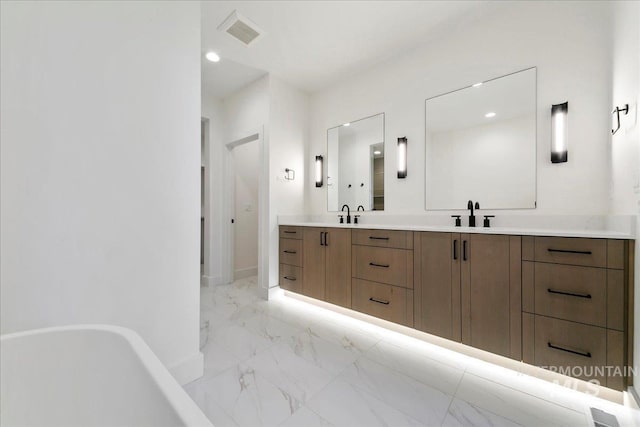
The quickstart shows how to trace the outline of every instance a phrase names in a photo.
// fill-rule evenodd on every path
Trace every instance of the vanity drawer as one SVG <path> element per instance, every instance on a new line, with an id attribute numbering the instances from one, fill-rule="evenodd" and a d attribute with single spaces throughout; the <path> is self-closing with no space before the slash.
<path id="1" fill-rule="evenodd" d="M 302 291 L 302 283 L 303 277 L 302 272 L 302 268 L 300 267 L 284 264 L 280 264 L 279 269 L 279 276 L 280 278 L 279 283 L 281 288 L 287 290 L 294 292 L 301 293 Z"/>
<path id="2" fill-rule="evenodd" d="M 302 267 L 302 240 L 288 239 L 280 239 L 279 252 L 279 261 L 281 264 L 285 264 L 297 266 Z"/>
<path id="3" fill-rule="evenodd" d="M 535 315 L 535 341 L 534 348 L 536 365 L 555 370 L 563 369 L 568 370 L 570 375 L 587 380 L 594 379 L 598 380 L 602 385 L 606 385 L 606 377 L 596 375 L 595 369 L 584 369 L 590 367 L 603 367 L 607 365 L 607 330 L 603 328 Z"/>
<path id="4" fill-rule="evenodd" d="M 392 286 L 354 278 L 352 281 L 352 309 L 373 316 L 396 323 L 402 324 L 408 326 L 413 326 L 413 292 L 404 288 Z"/>
<path id="5" fill-rule="evenodd" d="M 577 265 L 599 267 L 607 267 L 607 240 L 603 239 L 577 238 L 547 237 L 535 237 L 535 261 L 539 261 L 552 263 Z"/>
<path id="6" fill-rule="evenodd" d="M 290 226 L 280 226 L 279 229 L 279 237 L 281 238 L 292 239 L 296 239 L 301 240 L 302 238 L 302 231 L 300 227 Z"/>
<path id="7" fill-rule="evenodd" d="M 352 243 L 358 245 L 406 249 L 413 249 L 413 232 L 409 231 L 388 230 L 368 229 L 352 229 Z"/>
<path id="8" fill-rule="evenodd" d="M 542 263 L 535 263 L 535 313 L 549 316 L 603 327 L 607 327 L 607 269 Z"/>
<path id="9" fill-rule="evenodd" d="M 413 252 L 402 249 L 384 248 L 356 245 L 352 245 L 352 269 L 354 277 L 409 288 L 413 288 Z"/>

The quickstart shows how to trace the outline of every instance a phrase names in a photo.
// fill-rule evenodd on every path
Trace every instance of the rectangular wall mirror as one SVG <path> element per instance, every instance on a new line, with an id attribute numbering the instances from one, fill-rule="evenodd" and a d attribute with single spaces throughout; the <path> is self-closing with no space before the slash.
<path id="1" fill-rule="evenodd" d="M 426 100 L 425 116 L 426 122 L 426 175 L 426 210 L 466 209 L 468 199 L 479 202 L 482 209 L 520 209 L 536 207 L 536 67 L 482 82 Z"/>
<path id="2" fill-rule="evenodd" d="M 356 210 L 358 206 L 362 206 L 366 211 L 375 210 L 384 210 L 384 112 L 376 115 L 347 123 L 328 129 L 327 136 L 327 211 L 339 211 L 345 203 L 353 210 Z"/>

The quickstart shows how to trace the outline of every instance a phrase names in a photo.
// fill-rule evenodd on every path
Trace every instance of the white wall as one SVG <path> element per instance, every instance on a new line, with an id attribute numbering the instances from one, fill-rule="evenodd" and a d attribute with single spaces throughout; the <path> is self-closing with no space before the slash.
<path id="1" fill-rule="evenodd" d="M 269 203 L 268 243 L 269 269 L 269 287 L 274 287 L 278 285 L 278 247 L 279 241 L 277 216 L 287 214 L 305 214 L 305 189 L 307 185 L 316 186 L 313 181 L 309 184 L 305 184 L 306 173 L 304 165 L 311 163 L 310 167 L 312 171 L 316 153 L 307 151 L 309 132 L 309 95 L 287 84 L 276 77 L 271 76 L 269 91 L 270 107 L 269 138 L 269 180 L 270 184 Z M 295 169 L 297 178 L 293 181 L 284 180 L 285 168 Z M 323 204 L 326 210 L 326 197 Z"/>
<path id="2" fill-rule="evenodd" d="M 223 202 L 222 182 L 223 176 L 222 157 L 219 150 L 223 140 L 223 127 L 222 106 L 220 101 L 208 96 L 202 91 L 201 96 L 201 117 L 207 121 L 206 129 L 208 133 L 205 137 L 205 156 L 208 161 L 208 166 L 205 171 L 205 179 L 207 183 L 205 205 L 205 255 L 208 261 L 205 265 L 204 277 L 208 285 L 214 285 L 223 283 L 221 254 L 223 253 L 222 240 L 222 212 L 220 208 Z"/>
<path id="3" fill-rule="evenodd" d="M 234 277 L 238 278 L 251 276 L 257 274 L 258 258 L 258 187 L 260 171 L 259 146 L 258 141 L 254 141 L 240 145 L 233 149 L 235 176 L 235 223 L 233 227 L 235 236 L 234 253 Z"/>
<path id="4" fill-rule="evenodd" d="M 425 133 L 424 102 L 427 98 L 477 82 L 534 66 L 538 66 L 537 183 L 537 209 L 509 213 L 544 214 L 605 214 L 607 210 L 609 172 L 607 167 L 610 99 L 610 8 L 605 2 L 514 2 L 511 6 L 475 22 L 460 26 L 452 25 L 444 37 L 313 95 L 311 101 L 311 124 L 310 149 L 315 154 L 326 153 L 326 129 L 381 112 L 385 112 L 385 213 L 424 214 L 425 174 Z M 569 100 L 569 163 L 550 164 L 550 105 Z M 408 175 L 406 179 L 396 179 L 396 139 L 401 136 L 408 137 Z M 326 214 L 326 187 L 317 190 L 309 182 L 307 214 Z"/>
<path id="5" fill-rule="evenodd" d="M 1 9 L 1 252 L 1 333 L 58 325 L 81 323 L 110 323 L 136 330 L 182 383 L 202 374 L 202 356 L 199 352 L 199 304 L 200 30 L 198 3 L 150 2 L 2 2 Z"/>
<path id="6" fill-rule="evenodd" d="M 623 214 L 640 215 L 640 132 L 638 124 L 638 102 L 640 98 L 640 32 L 639 28 L 640 16 L 640 4 L 636 2 L 616 2 L 614 6 L 613 37 L 611 46 L 613 71 L 612 80 L 612 107 L 627 104 L 632 108 L 627 116 L 621 116 L 622 128 L 610 139 L 611 161 L 611 193 L 610 205 L 612 214 Z M 640 238 L 636 238 L 635 247 L 635 318 L 634 367 L 640 368 L 640 291 Z M 636 390 L 640 389 L 640 376 L 636 375 L 634 381 Z M 637 216 L 636 230 L 640 230 L 640 216 Z"/>
<path id="7" fill-rule="evenodd" d="M 262 235 L 258 236 L 258 255 L 263 265 L 261 286 L 267 296 L 267 289 L 278 285 L 278 229 L 277 216 L 283 214 L 303 214 L 305 205 L 305 164 L 308 135 L 308 95 L 292 87 L 273 76 L 265 75 L 224 99 L 221 103 L 222 114 L 220 123 L 223 128 L 223 137 L 214 152 L 223 159 L 230 154 L 225 144 L 247 137 L 257 132 L 263 132 L 262 145 L 258 156 L 260 160 L 259 192 L 264 189 L 264 199 L 258 199 L 258 209 L 264 209 L 263 215 L 259 212 L 259 220 L 263 223 Z M 222 240 L 230 241 L 233 237 L 226 225 L 224 213 L 225 203 L 217 207 L 220 217 L 219 223 Z M 224 248 L 218 257 L 223 274 L 225 265 L 230 265 L 230 261 Z M 293 181 L 284 180 L 285 168 L 295 169 L 297 178 Z M 214 184 L 213 192 L 225 193 L 224 178 Z M 222 170 L 221 177 L 226 175 L 226 171 Z"/>

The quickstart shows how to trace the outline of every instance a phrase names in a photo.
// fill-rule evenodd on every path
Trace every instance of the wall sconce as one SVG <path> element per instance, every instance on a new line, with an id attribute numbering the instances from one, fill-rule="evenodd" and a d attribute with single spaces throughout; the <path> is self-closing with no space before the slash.
<path id="1" fill-rule="evenodd" d="M 560 163 L 567 162 L 568 156 L 568 102 L 559 104 L 552 105 L 551 113 L 552 115 L 551 125 L 552 129 L 551 142 L 551 163 Z"/>
<path id="2" fill-rule="evenodd" d="M 399 137 L 397 141 L 397 145 L 398 167 L 397 178 L 401 179 L 406 178 L 407 174 L 407 137 Z"/>
<path id="3" fill-rule="evenodd" d="M 291 180 L 289 181 L 295 180 L 295 170 L 288 168 L 286 168 L 285 171 L 285 180 Z"/>
<path id="4" fill-rule="evenodd" d="M 318 188 L 323 186 L 323 156 L 319 155 L 315 157 L 315 186 Z"/>

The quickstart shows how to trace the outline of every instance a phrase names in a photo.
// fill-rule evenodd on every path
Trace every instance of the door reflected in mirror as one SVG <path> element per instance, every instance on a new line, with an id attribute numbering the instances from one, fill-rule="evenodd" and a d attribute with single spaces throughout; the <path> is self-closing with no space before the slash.
<path id="1" fill-rule="evenodd" d="M 366 211 L 375 210 L 384 210 L 384 112 L 376 115 L 347 123 L 328 129 L 327 136 L 327 211 L 339 211 L 345 203 L 354 211 L 361 205 Z"/>
<path id="2" fill-rule="evenodd" d="M 536 68 L 529 69 L 483 82 L 425 100 L 426 131 L 426 162 L 426 210 L 451 209 L 465 209 L 468 200 L 478 201 L 483 209 L 519 209 L 536 207 Z"/>

